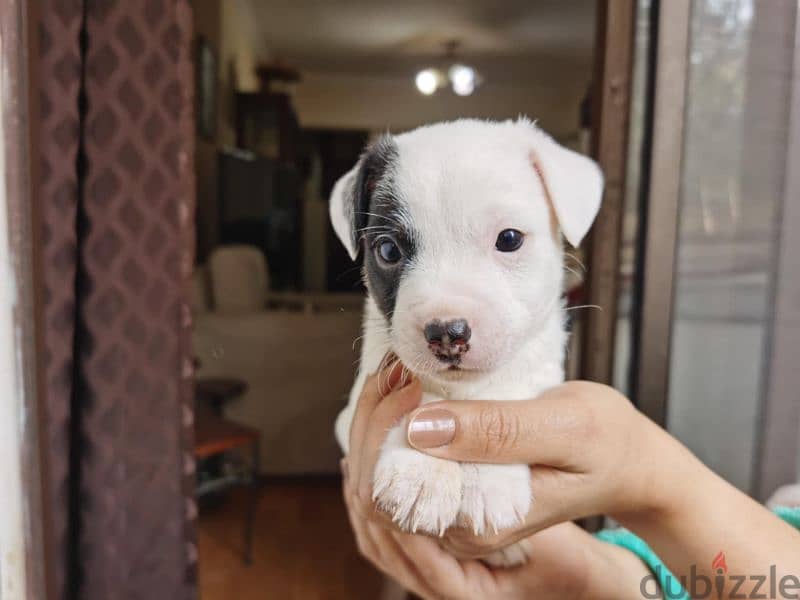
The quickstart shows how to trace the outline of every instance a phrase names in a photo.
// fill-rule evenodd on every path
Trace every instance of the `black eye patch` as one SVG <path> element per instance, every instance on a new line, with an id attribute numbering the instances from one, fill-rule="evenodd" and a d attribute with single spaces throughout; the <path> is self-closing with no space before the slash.
<path id="1" fill-rule="evenodd" d="M 395 185 L 394 176 L 399 150 L 390 136 L 384 136 L 363 154 L 354 192 L 353 234 L 363 260 L 363 273 L 371 296 L 387 320 L 391 321 L 402 276 L 415 254 L 412 232 L 406 231 L 407 209 L 400 192 Z"/>
<path id="2" fill-rule="evenodd" d="M 363 242 L 364 273 L 371 296 L 385 317 L 390 321 L 395 305 L 398 291 L 402 277 L 415 253 L 415 246 L 410 232 L 406 231 L 398 218 L 398 211 L 405 210 L 397 200 L 390 201 L 378 200 L 372 204 Z"/>

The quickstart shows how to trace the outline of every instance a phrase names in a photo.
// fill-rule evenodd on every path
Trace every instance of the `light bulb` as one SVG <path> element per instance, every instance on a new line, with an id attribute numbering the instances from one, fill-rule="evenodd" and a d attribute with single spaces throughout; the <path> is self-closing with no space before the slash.
<path id="1" fill-rule="evenodd" d="M 450 68 L 448 73 L 452 88 L 454 93 L 461 96 L 467 96 L 473 93 L 477 84 L 477 74 L 473 68 L 465 65 L 455 64 Z"/>
<path id="2" fill-rule="evenodd" d="M 435 70 L 429 68 L 418 72 L 415 78 L 415 84 L 420 93 L 427 95 L 431 95 L 436 92 L 439 84 L 439 78 Z"/>

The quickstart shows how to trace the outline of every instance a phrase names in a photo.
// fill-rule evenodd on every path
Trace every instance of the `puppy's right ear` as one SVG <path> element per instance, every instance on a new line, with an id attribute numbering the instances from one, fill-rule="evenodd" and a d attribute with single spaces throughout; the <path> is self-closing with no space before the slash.
<path id="1" fill-rule="evenodd" d="M 372 198 L 382 181 L 391 176 L 392 166 L 397 157 L 397 147 L 392 137 L 388 134 L 382 136 L 365 150 L 355 167 L 339 179 L 333 188 L 329 204 L 329 212 L 333 228 L 352 260 L 357 260 L 363 231 L 367 224 Z"/>
<path id="2" fill-rule="evenodd" d="M 333 187 L 329 204 L 329 212 L 332 225 L 335 232 L 347 251 L 351 259 L 355 261 L 358 253 L 358 245 L 355 233 L 355 184 L 360 166 L 360 161 L 356 166 L 340 178 Z"/>

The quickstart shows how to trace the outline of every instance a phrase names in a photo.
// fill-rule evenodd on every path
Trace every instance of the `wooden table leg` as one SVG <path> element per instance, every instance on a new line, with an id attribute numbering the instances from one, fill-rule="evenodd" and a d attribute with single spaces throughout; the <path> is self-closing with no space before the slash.
<path id="1" fill-rule="evenodd" d="M 258 439 L 254 439 L 252 446 L 250 493 L 249 505 L 245 514 L 244 531 L 244 560 L 246 564 L 251 565 L 253 561 L 253 545 L 254 523 L 259 497 L 259 477 L 260 473 L 259 464 L 259 459 L 260 451 Z"/>

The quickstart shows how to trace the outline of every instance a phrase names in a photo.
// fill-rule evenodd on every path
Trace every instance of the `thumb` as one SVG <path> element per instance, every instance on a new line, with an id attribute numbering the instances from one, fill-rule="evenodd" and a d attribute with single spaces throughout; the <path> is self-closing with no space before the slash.
<path id="1" fill-rule="evenodd" d="M 592 421 L 590 409 L 586 404 L 573 401 L 568 395 L 548 392 L 536 399 L 523 401 L 445 401 L 427 404 L 410 413 L 407 429 L 407 437 L 409 445 L 427 454 L 443 458 L 465 462 L 543 464 L 558 467 L 574 464 L 574 459 L 587 443 L 587 429 Z"/>

